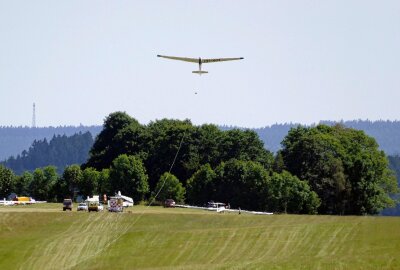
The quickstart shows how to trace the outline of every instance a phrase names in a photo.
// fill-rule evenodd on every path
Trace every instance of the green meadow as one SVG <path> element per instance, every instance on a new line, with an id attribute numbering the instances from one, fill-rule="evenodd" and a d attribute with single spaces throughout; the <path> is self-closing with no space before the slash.
<path id="1" fill-rule="evenodd" d="M 245 214 L 219 213 L 186 209 L 136 206 L 123 213 L 110 213 L 106 211 L 99 213 L 76 212 L 76 208 L 71 212 L 63 212 L 61 204 L 44 204 L 29 206 L 0 207 L 0 269 L 400 269 L 400 217 L 282 215 L 258 216 Z"/>

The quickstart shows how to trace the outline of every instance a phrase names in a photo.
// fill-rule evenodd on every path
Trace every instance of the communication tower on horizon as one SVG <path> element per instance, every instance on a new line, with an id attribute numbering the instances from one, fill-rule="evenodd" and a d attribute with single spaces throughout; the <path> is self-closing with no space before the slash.
<path id="1" fill-rule="evenodd" d="M 33 103 L 33 107 L 32 122 L 32 128 L 36 128 L 36 120 L 35 107 L 35 103 Z"/>

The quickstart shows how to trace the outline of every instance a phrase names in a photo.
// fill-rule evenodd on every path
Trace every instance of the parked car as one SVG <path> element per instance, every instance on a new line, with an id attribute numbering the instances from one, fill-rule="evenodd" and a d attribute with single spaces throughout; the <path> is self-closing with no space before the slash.
<path id="1" fill-rule="evenodd" d="M 72 211 L 73 205 L 72 200 L 70 199 L 64 199 L 63 204 L 63 211 L 69 210 Z"/>
<path id="2" fill-rule="evenodd" d="M 88 209 L 88 207 L 86 203 L 80 203 L 77 208 L 77 211 L 87 211 Z"/>
<path id="3" fill-rule="evenodd" d="M 172 199 L 167 199 L 166 201 L 165 199 L 164 206 L 165 207 L 175 207 L 175 201 Z"/>

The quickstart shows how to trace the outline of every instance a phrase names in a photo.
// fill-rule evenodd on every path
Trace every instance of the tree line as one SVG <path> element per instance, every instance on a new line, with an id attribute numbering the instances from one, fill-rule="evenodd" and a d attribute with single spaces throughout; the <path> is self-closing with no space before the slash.
<path id="1" fill-rule="evenodd" d="M 209 200 L 222 201 L 243 209 L 292 213 L 351 214 L 374 214 L 395 202 L 389 195 L 397 192 L 397 182 L 392 172 L 388 167 L 388 160 L 384 153 L 378 149 L 376 141 L 363 132 L 337 125 L 333 126 L 320 125 L 313 127 L 293 127 L 282 142 L 282 150 L 275 155 L 265 149 L 263 143 L 254 131 L 237 129 L 223 131 L 214 125 L 193 126 L 190 121 L 161 119 L 142 126 L 137 120 L 122 112 L 115 112 L 108 116 L 90 151 L 88 160 L 81 166 L 75 165 L 67 167 L 60 177 L 48 176 L 51 167 L 35 170 L 31 176 L 27 173 L 17 177 L 9 176 L 10 182 L 0 180 L 0 197 L 12 190 L 28 186 L 27 192 L 41 199 L 46 197 L 35 192 L 39 185 L 31 183 L 49 183 L 49 188 L 42 192 L 47 194 L 47 200 L 60 200 L 65 194 L 72 195 L 111 194 L 117 191 L 132 197 L 137 201 L 150 200 L 159 192 L 157 199 L 161 201 L 168 198 L 201 206 Z M 1 175 L 10 175 L 6 168 L 2 168 L 0 179 L 8 178 Z M 27 180 L 21 180 L 24 175 Z"/>
<path id="2" fill-rule="evenodd" d="M 102 126 L 87 126 L 82 125 L 78 126 L 41 127 L 32 128 L 30 127 L 14 127 L 0 126 L 0 160 L 6 159 L 13 155 L 14 157 L 19 153 L 28 148 L 34 140 L 41 140 L 45 137 L 49 142 L 54 134 L 64 134 L 68 136 L 81 132 L 84 133 L 88 131 L 95 137 L 102 130 Z M 375 138 L 379 145 L 381 150 L 384 150 L 387 155 L 396 155 L 400 154 L 400 121 L 387 121 L 354 120 L 350 121 L 320 121 L 320 124 L 324 124 L 332 127 L 338 123 L 344 126 L 364 131 L 366 134 Z M 298 126 L 300 124 L 292 123 L 282 123 L 264 127 L 252 129 L 256 132 L 263 142 L 266 148 L 274 153 L 281 149 L 281 142 L 287 134 L 290 129 Z M 226 126 L 218 126 L 222 130 L 234 129 L 238 127 Z M 315 124 L 307 127 L 314 127 L 318 124 Z"/>

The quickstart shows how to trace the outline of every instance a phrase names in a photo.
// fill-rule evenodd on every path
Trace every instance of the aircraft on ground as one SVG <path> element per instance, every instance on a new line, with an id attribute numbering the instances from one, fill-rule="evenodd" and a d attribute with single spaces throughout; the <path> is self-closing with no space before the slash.
<path id="1" fill-rule="evenodd" d="M 15 202 L 13 201 L 9 201 L 5 199 L 0 201 L 0 205 L 9 206 L 15 205 Z"/>
<path id="2" fill-rule="evenodd" d="M 209 59 L 195 58 L 179 57 L 171 56 L 157 55 L 157 57 L 160 57 L 168 59 L 183 61 L 187 62 L 198 63 L 199 67 L 199 70 L 195 71 L 192 71 L 192 73 L 199 74 L 199 75 L 204 74 L 209 72 L 207 71 L 200 70 L 203 63 L 209 63 L 226 61 L 239 60 L 244 59 L 243 57 L 233 58 L 211 58 Z"/>
<path id="3" fill-rule="evenodd" d="M 30 197 L 17 197 L 12 200 L 6 200 L 5 198 L 2 200 L 0 200 L 0 205 L 8 206 L 19 205 L 29 205 L 39 203 L 44 203 L 47 201 L 37 201 L 34 199 Z"/>

